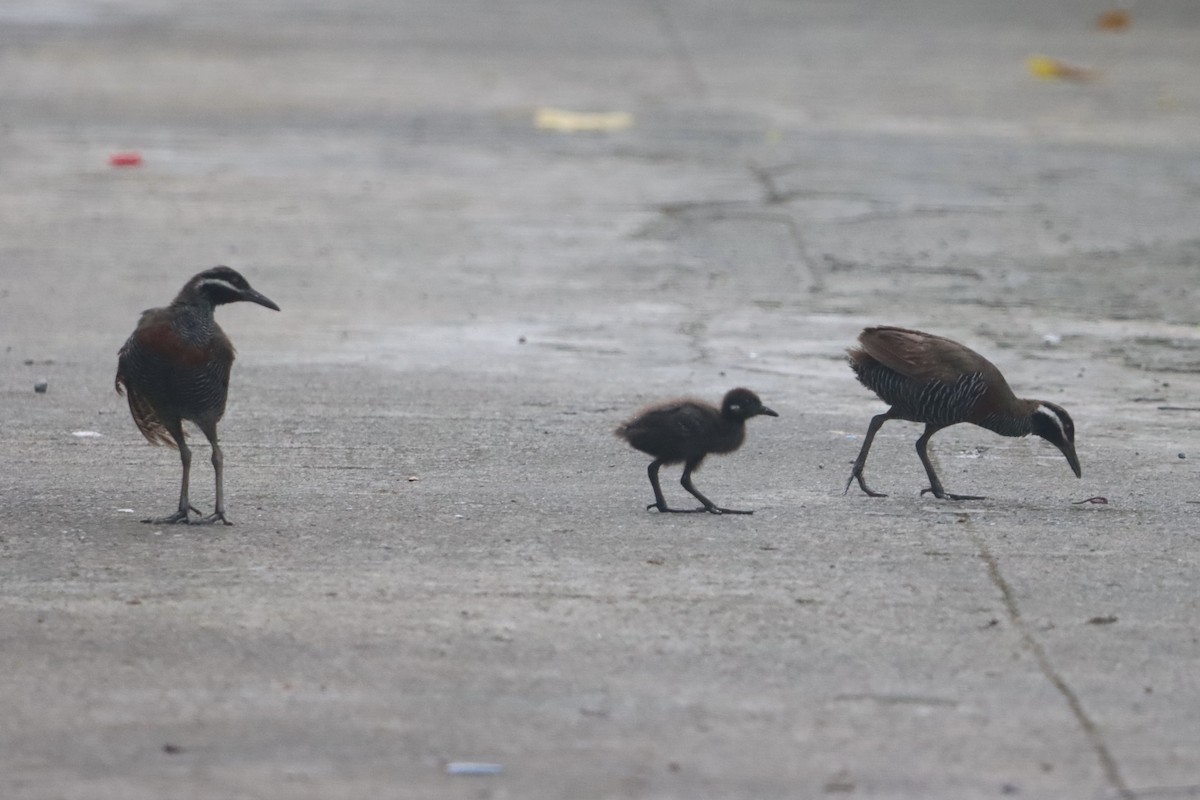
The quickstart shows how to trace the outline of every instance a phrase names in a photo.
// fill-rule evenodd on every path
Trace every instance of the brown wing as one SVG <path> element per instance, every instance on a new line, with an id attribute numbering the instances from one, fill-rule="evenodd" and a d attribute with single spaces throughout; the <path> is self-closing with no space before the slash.
<path id="1" fill-rule="evenodd" d="M 1004 380 L 996 367 L 980 354 L 952 340 L 931 334 L 902 328 L 882 326 L 867 328 L 858 337 L 863 351 L 872 358 L 891 369 L 913 380 L 952 383 L 964 374 L 983 373 L 986 378 Z"/>
<path id="2" fill-rule="evenodd" d="M 145 438 L 153 445 L 163 444 L 173 448 L 177 447 L 176 443 L 159 416 L 152 403 L 138 388 L 139 382 L 135 376 L 141 371 L 134 365 L 145 358 L 142 352 L 143 345 L 139 335 L 143 326 L 139 326 L 122 347 L 118 355 L 118 367 L 115 379 L 115 388 L 118 394 L 126 395 L 133 420 Z"/>
<path id="3" fill-rule="evenodd" d="M 174 449 L 178 449 L 176 443 L 158 417 L 152 405 L 133 389 L 122 392 L 123 376 L 118 372 L 116 384 L 117 392 L 126 395 L 133 420 L 145 438 L 153 445 L 163 444 Z"/>

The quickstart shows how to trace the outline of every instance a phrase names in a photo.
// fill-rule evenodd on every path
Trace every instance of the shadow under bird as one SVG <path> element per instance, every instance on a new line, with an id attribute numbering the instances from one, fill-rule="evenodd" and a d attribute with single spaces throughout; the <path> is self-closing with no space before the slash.
<path id="1" fill-rule="evenodd" d="M 931 492 L 940 499 L 975 500 L 983 497 L 946 493 L 929 459 L 927 448 L 931 436 L 945 427 L 965 422 L 977 425 L 1004 436 L 1019 437 L 1034 434 L 1052 443 L 1063 453 L 1077 478 L 1082 475 L 1074 444 L 1074 424 L 1067 411 L 1052 402 L 1017 398 L 998 368 L 980 354 L 952 340 L 922 332 L 895 327 L 868 327 L 858 336 L 860 347 L 848 350 L 848 360 L 859 381 L 892 407 L 872 419 L 846 485 L 846 492 L 855 479 L 866 494 L 873 497 L 887 496 L 869 489 L 862 474 L 872 442 L 879 428 L 888 420 L 901 419 L 925 424 L 925 430 L 915 445 L 931 485 L 920 493 Z"/>
<path id="2" fill-rule="evenodd" d="M 141 520 L 152 524 L 189 523 L 189 513 L 202 513 L 191 505 L 188 498 L 191 452 L 186 443 L 182 422 L 188 419 L 199 428 L 211 444 L 215 481 L 215 512 L 195 522 L 232 524 L 225 516 L 223 489 L 223 455 L 217 438 L 217 425 L 225 411 L 231 369 L 235 356 L 234 346 L 213 318 L 215 306 L 246 300 L 279 311 L 278 305 L 251 287 L 241 274 L 225 265 L 202 271 L 190 279 L 168 307 L 144 310 L 137 327 L 120 350 L 115 384 L 117 392 L 126 394 L 133 420 L 149 443 L 178 448 L 183 465 L 178 511 L 165 517 Z"/>
<path id="3" fill-rule="evenodd" d="M 661 512 L 684 513 L 702 511 L 717 514 L 750 514 L 754 512 L 718 507 L 696 489 L 691 480 L 691 473 L 698 469 L 707 455 L 733 452 L 741 446 L 745 437 L 745 420 L 760 415 L 778 417 L 778 413 L 764 406 L 756 393 L 744 388 L 734 388 L 726 394 L 719 409 L 705 402 L 687 399 L 670 401 L 649 407 L 617 428 L 615 433 L 635 448 L 655 458 L 648 467 L 648 476 L 656 499 L 647 509 L 656 508 Z M 660 487 L 658 475 L 661 465 L 685 464 L 680 484 L 704 506 L 699 509 L 676 509 L 668 507 Z"/>

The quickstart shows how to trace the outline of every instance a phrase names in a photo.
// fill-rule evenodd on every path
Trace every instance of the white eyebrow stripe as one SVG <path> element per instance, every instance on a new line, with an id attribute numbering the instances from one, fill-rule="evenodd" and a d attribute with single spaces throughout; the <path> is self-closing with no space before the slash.
<path id="1" fill-rule="evenodd" d="M 207 278 L 198 283 L 198 288 L 209 286 L 225 288 L 235 293 L 240 293 L 242 290 L 235 286 L 227 280 L 222 278 Z"/>

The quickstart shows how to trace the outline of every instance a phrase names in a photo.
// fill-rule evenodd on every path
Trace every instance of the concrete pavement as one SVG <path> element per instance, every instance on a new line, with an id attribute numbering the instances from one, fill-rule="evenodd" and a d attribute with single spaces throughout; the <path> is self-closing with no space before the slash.
<path id="1" fill-rule="evenodd" d="M 1200 404 L 1195 266 L 1200 262 L 1200 14 L 1186 1 L 1135 5 L 1129 31 L 1095 31 L 1096 3 L 622 2 L 180 3 L 70 0 L 0 7 L 0 386 L 6 409 L 0 433 L 0 793 L 7 798 L 513 798 L 622 797 L 1143 798 L 1200 796 L 1196 422 Z M 236 267 L 284 310 L 228 306 L 217 316 L 240 350 L 223 431 L 231 528 L 160 528 L 135 522 L 174 504 L 177 454 L 145 445 L 112 387 L 116 352 L 143 308 L 167 302 L 193 272 L 220 262 Z M 855 382 L 841 355 L 863 325 L 886 322 L 939 331 L 992 357 L 1019 394 L 1060 402 L 1076 417 L 1082 481 L 1051 446 L 955 427 L 932 444 L 948 489 L 991 498 L 956 505 L 922 498 L 915 426 L 891 422 L 878 436 L 867 471 L 887 500 L 841 492 L 863 431 L 882 405 Z M 706 464 L 696 483 L 719 502 L 759 509 L 747 518 L 647 514 L 646 460 L 610 434 L 640 404 L 682 393 L 714 400 L 734 384 L 753 387 L 781 418 L 753 420 L 744 449 Z M 537 107 L 632 113 L 625 131 L 565 134 L 533 127 Z M 1035 81 L 1024 60 L 1037 52 L 1099 72 L 1093 82 Z M 211 470 L 198 443 L 192 500 L 211 506 Z M 500 776 L 448 777 L 451 761 L 500 762 Z M 108 156 L 136 149 L 142 168 L 112 169 Z M 663 471 L 668 499 L 684 503 L 676 471 Z"/>

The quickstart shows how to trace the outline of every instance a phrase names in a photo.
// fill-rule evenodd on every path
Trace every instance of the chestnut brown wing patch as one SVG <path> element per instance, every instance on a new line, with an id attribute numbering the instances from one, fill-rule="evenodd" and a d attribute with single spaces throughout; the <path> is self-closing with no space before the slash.
<path id="1" fill-rule="evenodd" d="M 147 315 L 132 336 L 138 346 L 148 355 L 152 354 L 179 368 L 201 368 L 213 357 L 214 341 L 204 345 L 197 345 L 184 339 L 171 323 L 169 319 L 156 317 Z"/>
<path id="2" fill-rule="evenodd" d="M 115 379 L 115 388 L 118 394 L 126 395 L 133 420 L 145 438 L 153 445 L 163 444 L 173 448 L 177 446 L 151 399 L 142 392 L 141 388 L 144 383 L 145 363 L 144 345 L 136 330 L 125 343 L 118 354 L 118 367 Z"/>

